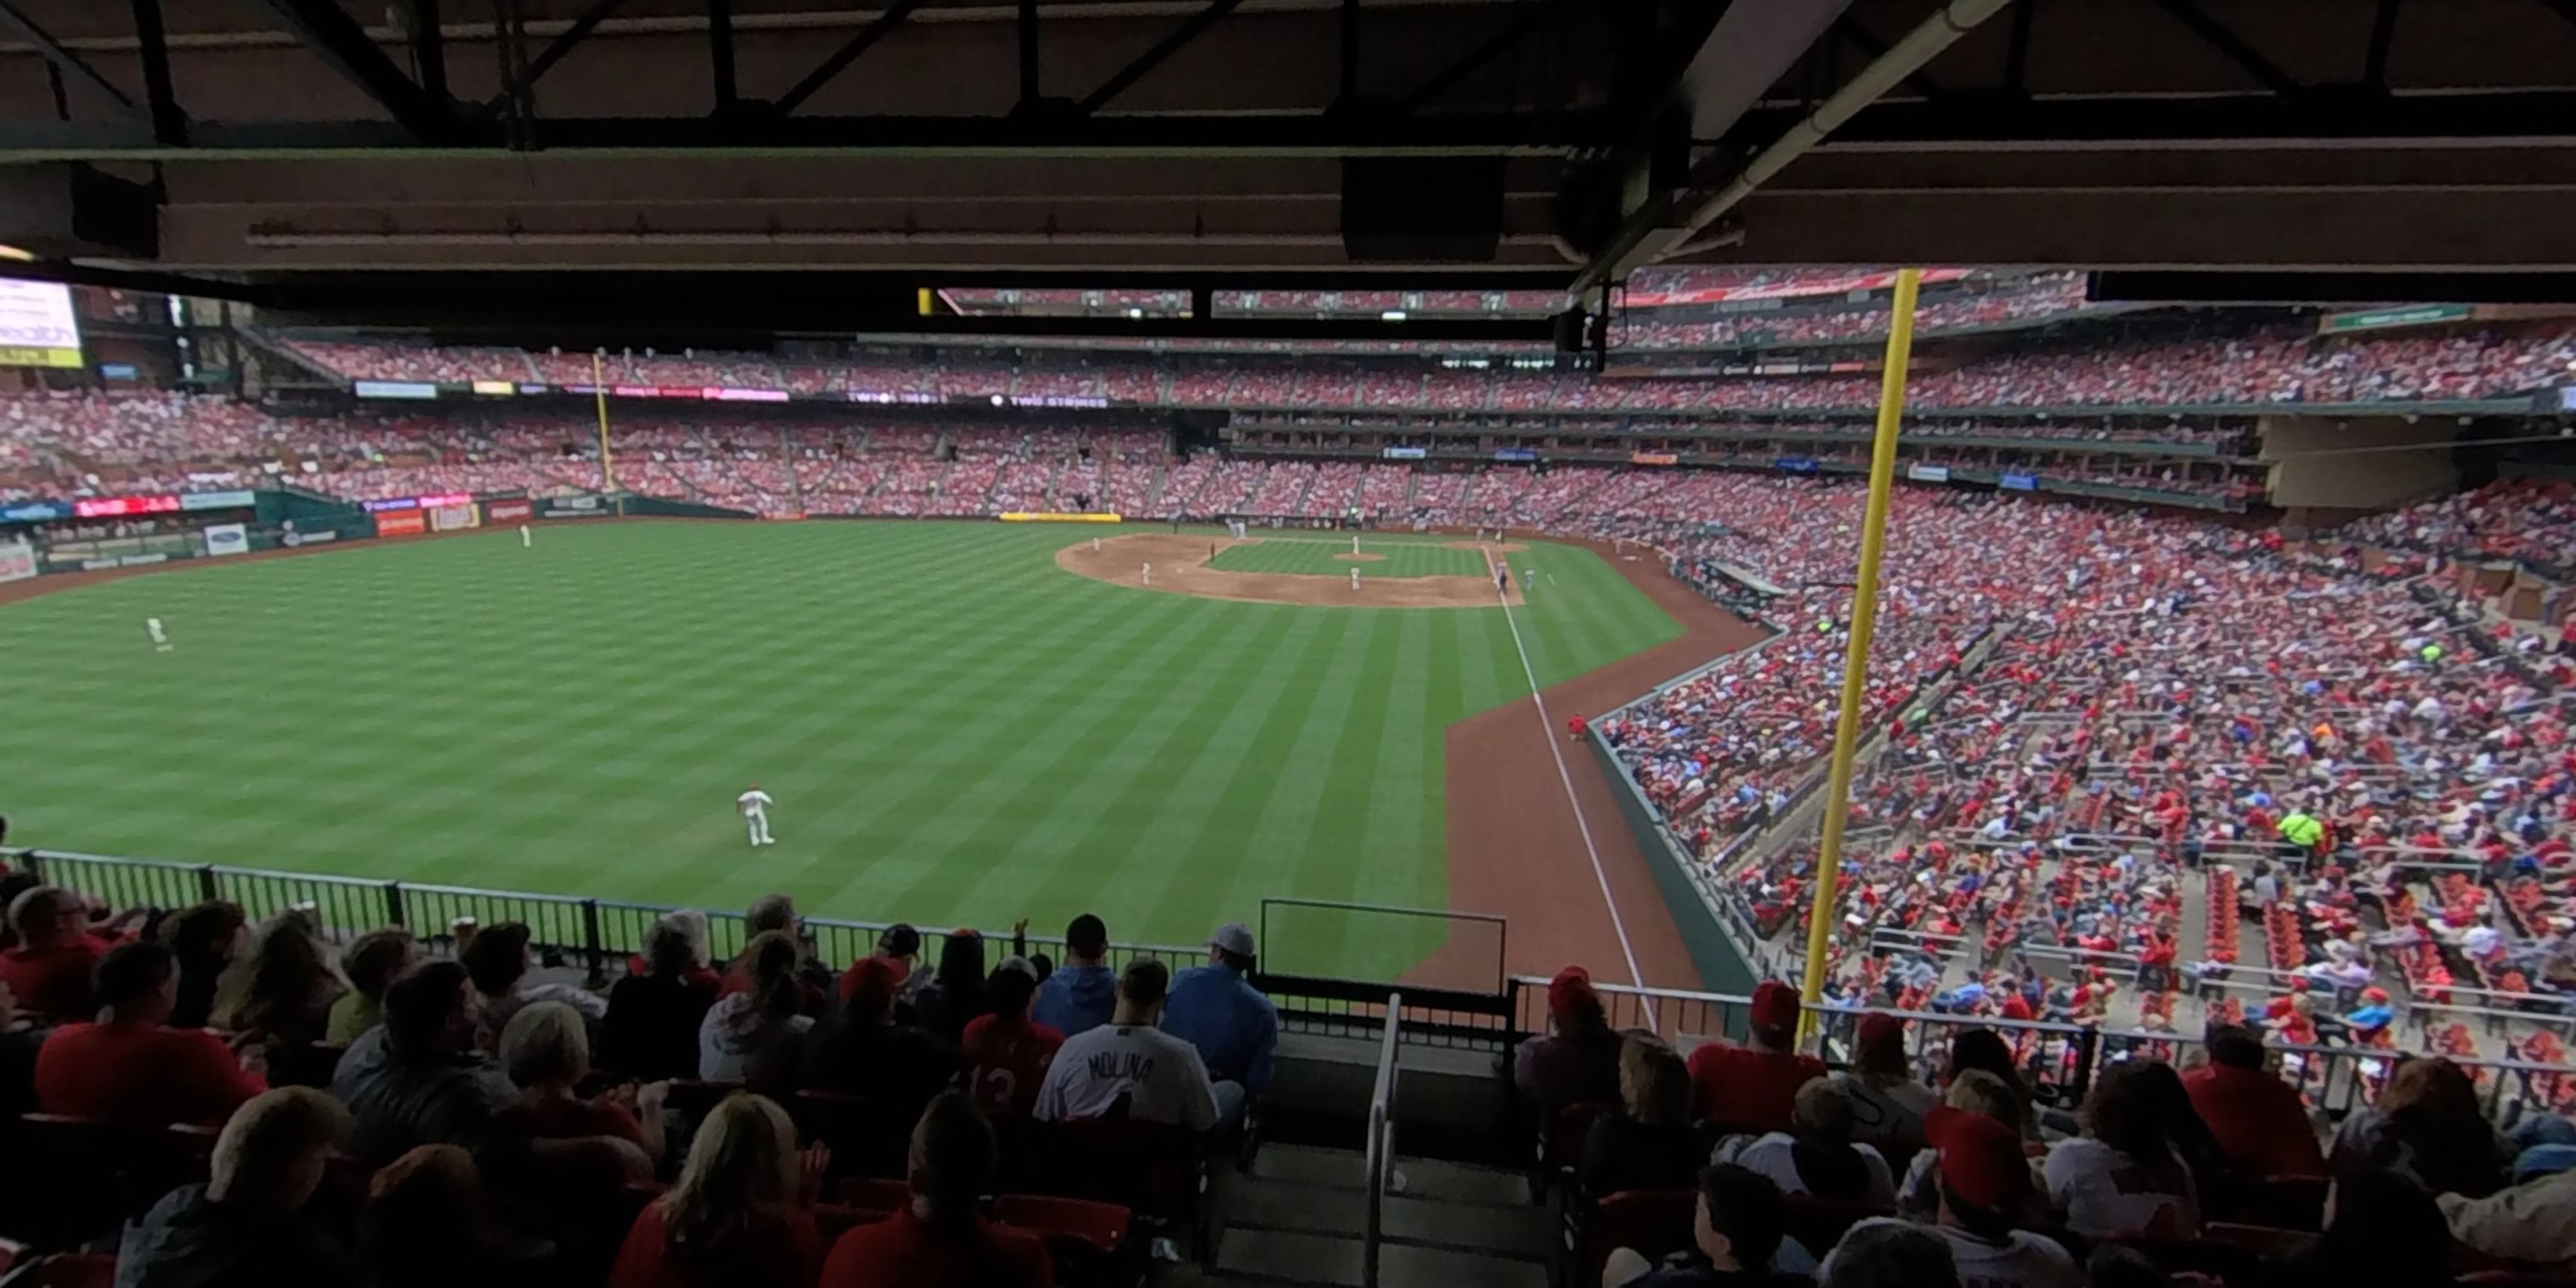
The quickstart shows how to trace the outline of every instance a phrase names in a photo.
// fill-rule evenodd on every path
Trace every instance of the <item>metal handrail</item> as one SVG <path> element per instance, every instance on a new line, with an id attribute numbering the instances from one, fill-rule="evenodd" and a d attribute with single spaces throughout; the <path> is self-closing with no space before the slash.
<path id="1" fill-rule="evenodd" d="M 1391 1177 L 1394 1142 L 1394 1107 L 1400 1046 L 1402 993 L 1390 992 L 1387 998 L 1385 1021 L 1369 1110 L 1366 1147 L 1366 1213 L 1363 1237 L 1362 1288 L 1375 1288 L 1379 1281 L 1379 1261 L 1383 1237 L 1384 1207 Z"/>

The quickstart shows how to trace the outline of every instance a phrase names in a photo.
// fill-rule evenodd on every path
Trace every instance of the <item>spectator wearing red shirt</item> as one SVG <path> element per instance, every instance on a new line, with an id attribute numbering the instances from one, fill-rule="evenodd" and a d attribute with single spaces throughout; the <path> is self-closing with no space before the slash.
<path id="1" fill-rule="evenodd" d="M 2320 1143 L 2297 1091 L 2264 1070 L 2265 1052 L 2258 1033 L 2244 1026 L 2214 1026 L 2205 1040 L 2211 1063 L 2182 1075 L 2192 1105 L 2209 1127 L 2230 1165 L 2248 1178 L 2325 1175 Z"/>
<path id="2" fill-rule="evenodd" d="M 221 1125 L 236 1108 L 267 1089 L 262 1077 L 242 1070 L 224 1041 L 211 1032 L 163 1027 L 176 1002 L 178 979 L 171 951 L 157 942 L 122 944 L 99 961 L 94 987 L 104 1018 L 98 1022 L 73 1022 L 56 1028 L 38 1053 L 34 1074 L 38 1101 L 44 1112 L 156 1127 L 172 1123 Z"/>
<path id="3" fill-rule="evenodd" d="M 1044 1244 L 1037 1235 L 991 1224 L 976 1209 L 995 1167 L 997 1151 L 992 1132 L 966 1093 L 949 1092 L 932 1101 L 913 1132 L 908 1163 L 909 1205 L 886 1220 L 849 1230 L 835 1244 L 820 1276 L 821 1288 L 1052 1288 L 1052 1267 Z"/>
<path id="4" fill-rule="evenodd" d="M 498 1054 L 513 1083 L 522 1089 L 519 1101 L 497 1115 L 500 1124 L 535 1139 L 576 1139 L 603 1135 L 629 1141 L 658 1163 L 664 1151 L 662 1109 L 670 1083 L 661 1080 L 636 1089 L 631 1083 L 593 1099 L 582 1099 L 574 1089 L 588 1077 L 591 1069 L 584 1018 L 576 1008 L 558 1001 L 540 1001 L 522 1008 L 502 1030 Z"/>
<path id="5" fill-rule="evenodd" d="M 783 1108 L 766 1097 L 745 1093 L 729 1097 L 712 1110 L 693 1139 L 679 1180 L 638 1215 L 609 1274 L 609 1288 L 810 1288 L 821 1261 L 821 1241 L 810 1207 L 830 1155 L 820 1144 L 798 1154 L 794 1128 Z"/>
<path id="6" fill-rule="evenodd" d="M 1754 990 L 1749 1013 L 1750 1042 L 1742 1047 L 1714 1041 L 1695 1050 L 1689 1059 L 1697 1117 L 1721 1124 L 1727 1131 L 1785 1131 L 1790 1127 L 1797 1091 L 1809 1080 L 1825 1076 L 1823 1061 L 1793 1052 L 1799 1016 L 1798 995 L 1788 984 L 1768 980 Z"/>
<path id="7" fill-rule="evenodd" d="M 960 1054 L 969 1093 L 986 1114 L 996 1117 L 1026 1117 L 1033 1111 L 1039 1088 L 1065 1037 L 1057 1028 L 1033 1021 L 1029 1012 L 1038 986 L 1035 969 L 1024 957 L 1005 958 L 986 984 L 986 998 L 993 1010 L 967 1023 L 963 1033 Z"/>
<path id="8" fill-rule="evenodd" d="M 0 954 L 0 985 L 8 989 L 22 1012 L 49 1023 L 91 1019 L 96 1008 L 90 997 L 92 971 L 113 945 L 113 940 L 91 933 L 88 905 L 79 893 L 56 886 L 36 886 L 21 892 L 8 908 L 9 924 L 16 937 L 17 945 Z"/>

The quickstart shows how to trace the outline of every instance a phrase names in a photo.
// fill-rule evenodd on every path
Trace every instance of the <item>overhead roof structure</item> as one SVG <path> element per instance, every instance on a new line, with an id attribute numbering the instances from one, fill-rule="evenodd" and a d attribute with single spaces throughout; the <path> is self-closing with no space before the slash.
<path id="1" fill-rule="evenodd" d="M 2576 257 L 2576 0 L 883 0 L 864 8 L 804 0 L 389 0 L 0 0 L 0 239 L 51 258 L 33 271 L 234 295 L 285 312 L 353 321 L 464 321 L 505 304 L 551 315 L 845 330 L 916 316 L 919 288 L 968 283 L 1233 287 L 1368 284 L 1566 289 L 1579 299 L 1646 263 L 2015 263 L 2144 270 L 2135 290 L 2225 297 L 2224 272 L 2408 271 L 2458 297 L 2462 272 L 2503 298 L 2562 297 Z M 2358 284 L 2309 294 L 2380 298 Z"/>

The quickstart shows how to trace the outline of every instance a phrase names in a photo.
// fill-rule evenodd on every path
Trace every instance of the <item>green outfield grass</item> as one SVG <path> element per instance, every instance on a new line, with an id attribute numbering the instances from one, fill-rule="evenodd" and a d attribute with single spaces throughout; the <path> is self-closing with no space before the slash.
<path id="1" fill-rule="evenodd" d="M 503 533 L 148 574 L 0 607 L 0 801 L 18 845 L 730 908 L 781 888 L 821 914 L 998 927 L 1026 915 L 1041 929 L 1098 909 L 1121 940 L 1195 943 L 1217 921 L 1254 918 L 1266 894 L 1443 907 L 1442 728 L 1528 691 L 1503 612 L 1308 608 L 1212 601 L 1117 587 L 1062 572 L 1051 555 L 1095 530 L 983 523 L 573 524 L 544 528 L 532 550 Z M 1541 573 L 1519 623 L 1541 685 L 1556 682 L 1678 635 L 1679 627 L 1590 551 L 1541 544 L 1513 561 Z M 1356 933 L 1304 953 L 1379 977 L 1408 965 L 1419 940 Z M 775 796 L 776 846 L 751 850 L 730 803 L 755 778 Z M 178 651 L 152 652 L 144 617 L 164 619 Z"/>
<path id="2" fill-rule="evenodd" d="M 1347 535 L 1337 538 L 1328 533 L 1300 534 L 1256 534 L 1259 543 L 1227 547 L 1207 565 L 1225 571 L 1253 573 L 1281 573 L 1344 577 L 1356 566 L 1364 577 L 1412 578 L 1450 575 L 1489 576 L 1487 558 L 1477 551 L 1447 548 L 1444 543 L 1458 538 L 1426 540 L 1396 537 L 1362 536 L 1360 553 L 1379 558 L 1351 561 L 1351 542 Z"/>

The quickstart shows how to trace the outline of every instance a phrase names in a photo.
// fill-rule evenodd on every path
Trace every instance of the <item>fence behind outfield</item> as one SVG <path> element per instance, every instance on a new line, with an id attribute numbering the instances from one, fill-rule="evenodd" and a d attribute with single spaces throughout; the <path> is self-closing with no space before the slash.
<path id="1" fill-rule="evenodd" d="M 581 968 L 596 988 L 623 970 L 627 956 L 642 950 L 653 923 L 672 908 L 639 903 L 13 848 L 0 854 L 51 884 L 77 889 L 114 906 L 174 909 L 205 900 L 231 900 L 256 919 L 300 909 L 325 938 L 339 943 L 386 924 L 411 928 L 437 953 L 452 948 L 455 920 L 523 922 L 548 960 Z M 1382 1043 L 1393 1030 L 1405 1046 L 1441 1046 L 1506 1056 L 1515 1044 L 1547 1027 L 1545 978 L 1493 976 L 1490 986 L 1447 971 L 1438 987 L 1268 970 L 1266 961 L 1253 980 L 1278 1006 L 1284 1030 Z M 1918 1079 L 1937 1074 L 1956 1031 L 1981 1027 L 1999 1033 L 2042 1102 L 2066 1110 L 2079 1102 L 2103 1066 L 2134 1058 L 2189 1060 L 2198 1041 L 2172 1034 L 1927 1013 L 1896 1013 L 1907 1022 L 1908 1058 Z M 1650 1029 L 1681 1048 L 1741 1030 L 1750 999 L 1742 993 L 1654 989 L 1596 983 L 1614 1029 Z M 2283 1072 L 2315 1106 L 2334 1118 L 2372 1101 L 2402 1053 L 2354 1046 L 2273 1047 Z M 2576 1066 L 2519 1060 L 2458 1059 L 2476 1077 L 2485 1106 L 2500 1118 L 2576 1104 Z M 892 923 L 808 917 L 803 924 L 818 957 L 835 968 L 868 954 Z M 1860 1011 L 1819 1006 L 1820 1051 L 1833 1066 L 1844 1065 Z M 1158 957 L 1178 968 L 1202 958 L 1204 947 L 1112 942 L 1107 964 L 1116 970 L 1141 957 Z M 742 912 L 708 911 L 710 955 L 723 961 L 739 954 L 747 935 Z M 1026 935 L 1027 950 L 1062 961 L 1062 936 L 1043 932 Z M 988 961 L 1008 949 L 1009 929 L 987 927 Z M 1501 919 L 1466 916 L 1459 923 L 1492 931 L 1499 960 Z M 1393 914 L 1404 911 L 1280 901 L 1288 907 Z M 946 927 L 916 926 L 926 944 L 950 932 Z"/>

